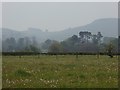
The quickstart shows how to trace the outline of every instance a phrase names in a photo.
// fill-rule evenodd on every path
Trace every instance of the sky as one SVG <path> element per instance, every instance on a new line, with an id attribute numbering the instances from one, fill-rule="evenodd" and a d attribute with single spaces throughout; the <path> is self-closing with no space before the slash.
<path id="1" fill-rule="evenodd" d="M 118 3 L 112 2 L 13 2 L 7 3 L 9 2 L 3 2 L 2 5 L 2 27 L 7 28 L 8 28 L 20 31 L 26 30 L 31 27 L 38 28 L 44 31 L 47 29 L 49 31 L 58 31 L 63 30 L 69 28 L 80 26 L 88 24 L 97 19 L 106 18 L 117 18 L 118 16 Z"/>

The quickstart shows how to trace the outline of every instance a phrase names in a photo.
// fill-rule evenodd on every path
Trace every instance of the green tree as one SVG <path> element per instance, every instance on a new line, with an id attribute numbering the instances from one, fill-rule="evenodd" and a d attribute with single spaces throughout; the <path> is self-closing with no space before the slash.
<path id="1" fill-rule="evenodd" d="M 49 48 L 49 52 L 56 53 L 62 52 L 62 47 L 60 43 L 56 41 L 54 41 Z"/>
<path id="2" fill-rule="evenodd" d="M 109 57 L 113 58 L 113 54 L 114 46 L 112 42 L 111 42 L 107 45 L 106 49 L 108 56 L 111 56 Z"/>
<path id="3" fill-rule="evenodd" d="M 98 47 L 96 48 L 97 54 L 97 58 L 99 58 L 100 49 L 101 41 L 102 37 L 103 37 L 101 33 L 101 32 L 96 33 L 98 34 L 93 34 L 92 36 L 92 40 L 93 44 L 94 44 Z"/>
<path id="4" fill-rule="evenodd" d="M 30 45 L 30 51 L 33 52 L 40 52 L 40 48 L 39 50 L 36 46 L 33 45 Z"/>
<path id="5" fill-rule="evenodd" d="M 79 32 L 79 35 L 81 39 L 82 43 L 87 42 L 88 44 L 88 41 L 91 37 L 92 36 L 91 32 L 86 31 L 83 31 Z"/>

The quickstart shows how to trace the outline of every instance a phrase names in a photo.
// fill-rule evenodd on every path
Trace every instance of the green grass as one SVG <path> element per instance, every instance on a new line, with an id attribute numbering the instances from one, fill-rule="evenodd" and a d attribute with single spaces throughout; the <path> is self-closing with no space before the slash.
<path id="1" fill-rule="evenodd" d="M 16 76 L 25 77 L 32 75 L 31 74 L 25 71 L 26 70 L 18 69 L 15 73 Z"/>
<path id="2" fill-rule="evenodd" d="M 20 58 L 17 56 L 3 56 L 2 63 L 3 63 L 2 67 L 3 71 L 2 77 L 3 81 L 3 88 L 117 88 L 118 86 L 118 61 L 116 57 L 112 58 L 110 58 L 107 56 L 100 56 L 99 60 L 95 55 L 80 55 L 78 59 L 76 59 L 76 56 L 72 55 L 65 55 L 67 56 L 62 55 L 57 57 L 57 60 L 55 56 L 49 56 L 41 55 L 40 57 L 36 56 L 22 56 L 22 58 Z"/>

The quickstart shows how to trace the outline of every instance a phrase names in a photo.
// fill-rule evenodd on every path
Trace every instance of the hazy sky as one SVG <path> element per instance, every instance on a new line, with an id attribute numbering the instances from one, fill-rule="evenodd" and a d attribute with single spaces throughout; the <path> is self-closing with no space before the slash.
<path id="1" fill-rule="evenodd" d="M 5 1 L 2 5 L 2 25 L 3 27 L 21 31 L 24 30 L 26 30 L 30 27 L 39 28 L 43 30 L 48 29 L 48 31 L 57 31 L 65 29 L 71 27 L 81 26 L 92 22 L 93 21 L 97 19 L 104 18 L 117 18 L 118 16 L 118 3 L 108 2 L 104 3 L 106 2 L 97 3 L 99 2 L 84 2 L 86 3 L 80 2 L 75 2 L 77 3 L 69 2 L 48 2 L 35 2 L 37 3 L 31 2 L 15 2 L 5 3 Z"/>

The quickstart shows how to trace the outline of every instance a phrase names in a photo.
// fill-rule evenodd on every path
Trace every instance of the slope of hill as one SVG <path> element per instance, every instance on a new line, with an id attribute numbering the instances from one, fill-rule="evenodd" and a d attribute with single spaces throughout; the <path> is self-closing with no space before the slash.
<path id="1" fill-rule="evenodd" d="M 22 37 L 36 37 L 36 38 L 38 42 L 42 42 L 46 40 L 47 39 L 49 39 L 61 41 L 69 37 L 70 37 L 75 34 L 76 35 L 78 35 L 80 31 L 89 31 L 93 33 L 96 33 L 100 31 L 103 35 L 103 36 L 108 37 L 117 37 L 118 35 L 118 22 L 117 18 L 106 18 L 104 19 L 100 19 L 96 20 L 89 24 L 82 26 L 71 28 L 60 31 L 52 32 L 45 32 L 40 29 L 32 28 L 27 29 L 29 30 L 23 31 L 17 31 L 5 28 L 0 29 L 1 31 L 2 29 L 2 39 L 5 39 L 11 37 L 15 37 L 16 39 Z"/>

